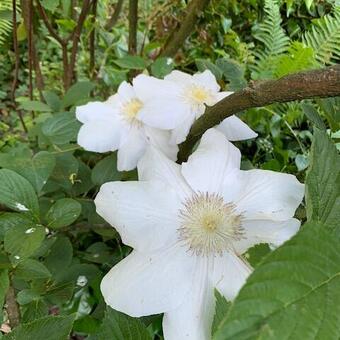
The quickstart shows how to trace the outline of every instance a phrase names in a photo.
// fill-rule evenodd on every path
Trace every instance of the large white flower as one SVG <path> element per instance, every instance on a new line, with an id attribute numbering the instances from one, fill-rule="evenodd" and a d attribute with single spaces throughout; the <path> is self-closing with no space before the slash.
<path id="1" fill-rule="evenodd" d="M 76 116 L 79 121 L 83 123 L 78 135 L 78 144 L 87 150 L 97 152 L 106 152 L 118 150 L 118 170 L 130 170 L 136 167 L 138 161 L 144 153 L 148 144 L 154 145 L 161 150 L 172 159 L 176 159 L 178 149 L 177 146 L 169 144 L 170 135 L 169 131 L 161 130 L 148 126 L 141 121 L 138 117 L 139 112 L 143 109 L 145 104 L 140 98 L 136 89 L 125 81 L 119 87 L 117 93 L 104 102 L 92 102 L 76 108 Z"/>
<path id="2" fill-rule="evenodd" d="M 151 126 L 164 129 L 172 129 L 172 134 L 171 143 L 178 144 L 184 141 L 194 121 L 204 113 L 207 104 L 210 107 L 233 92 L 220 92 L 220 87 L 217 82 L 214 75 L 208 70 L 192 75 L 179 71 L 173 71 L 162 80 L 153 77 L 145 76 L 140 76 L 135 82 L 135 87 L 147 104 L 144 110 L 140 111 L 139 116 L 144 122 Z M 224 133 L 228 140 L 233 141 L 255 138 L 257 134 L 238 118 L 235 116 L 231 116 L 223 121 L 217 128 Z"/>
<path id="3" fill-rule="evenodd" d="M 205 340 L 210 338 L 211 328 L 215 305 L 214 288 L 218 289 L 227 299 L 234 299 L 252 269 L 242 256 L 248 248 L 258 243 L 268 243 L 273 246 L 278 246 L 297 232 L 300 222 L 292 217 L 303 197 L 304 186 L 292 175 L 262 170 L 240 171 L 240 152 L 217 129 L 210 129 L 204 134 L 197 150 L 191 155 L 186 163 L 178 165 L 151 146 L 138 164 L 139 182 L 113 182 L 104 184 L 95 200 L 97 212 L 118 230 L 124 243 L 135 249 L 105 276 L 101 284 L 101 289 L 106 303 L 115 309 L 136 317 L 164 312 L 163 331 L 167 340 Z"/>

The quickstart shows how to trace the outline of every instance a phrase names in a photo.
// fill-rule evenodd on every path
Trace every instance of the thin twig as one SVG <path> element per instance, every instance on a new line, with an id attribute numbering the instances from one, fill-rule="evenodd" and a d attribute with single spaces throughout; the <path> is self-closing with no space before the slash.
<path id="1" fill-rule="evenodd" d="M 138 16 L 138 0 L 129 0 L 129 35 L 128 48 L 129 54 L 133 54 L 132 55 L 136 54 L 137 50 L 137 36 Z"/>
<path id="2" fill-rule="evenodd" d="M 97 0 L 93 0 L 92 9 L 92 29 L 90 33 L 89 42 L 90 61 L 89 64 L 89 72 L 91 79 L 95 78 L 95 40 L 96 34 L 95 25 L 96 21 L 97 5 Z"/>
<path id="3" fill-rule="evenodd" d="M 118 0 L 117 4 L 115 6 L 114 12 L 110 18 L 105 25 L 105 29 L 109 31 L 115 26 L 118 20 L 123 7 L 124 0 Z"/>

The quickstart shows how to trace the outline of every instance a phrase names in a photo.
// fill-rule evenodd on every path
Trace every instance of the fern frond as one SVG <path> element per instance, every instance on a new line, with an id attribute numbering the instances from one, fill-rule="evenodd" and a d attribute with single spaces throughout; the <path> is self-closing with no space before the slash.
<path id="1" fill-rule="evenodd" d="M 262 42 L 262 44 L 254 54 L 256 58 L 255 64 L 252 69 L 253 70 L 252 75 L 253 79 L 258 79 L 271 78 L 273 77 L 275 65 L 273 63 L 273 59 L 286 51 L 289 43 L 289 38 L 285 33 L 281 26 L 282 19 L 280 13 L 280 7 L 277 0 L 265 0 L 265 8 L 264 8 L 266 15 L 264 22 L 259 25 L 257 31 L 254 35 L 256 39 Z"/>
<path id="2" fill-rule="evenodd" d="M 340 61 L 340 6 L 335 6 L 332 13 L 324 16 L 323 18 L 316 20 L 310 31 L 306 32 L 303 37 L 303 40 L 306 45 L 311 47 L 314 49 L 317 61 L 321 64 L 331 64 Z"/>
<path id="3" fill-rule="evenodd" d="M 12 30 L 12 20 L 11 16 L 12 10 L 12 1 L 10 0 L 1 0 L 0 3 L 0 46 L 3 44 L 7 36 L 8 35 L 9 35 Z M 17 11 L 20 12 L 19 8 L 17 6 Z"/>

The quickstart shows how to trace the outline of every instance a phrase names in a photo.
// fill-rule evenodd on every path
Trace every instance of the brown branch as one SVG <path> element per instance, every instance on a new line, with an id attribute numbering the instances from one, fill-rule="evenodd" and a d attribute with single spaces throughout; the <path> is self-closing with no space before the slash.
<path id="1" fill-rule="evenodd" d="M 128 48 L 129 54 L 136 54 L 137 50 L 137 35 L 138 15 L 138 0 L 129 0 L 129 35 Z"/>
<path id="2" fill-rule="evenodd" d="M 39 0 L 36 0 L 37 8 L 38 13 L 52 37 L 59 42 L 61 46 L 66 45 L 67 43 L 67 41 L 60 37 L 54 29 L 43 6 L 41 4 Z"/>
<path id="3" fill-rule="evenodd" d="M 72 44 L 71 53 L 68 65 L 68 68 L 66 76 L 66 86 L 65 90 L 69 88 L 74 78 L 75 69 L 75 65 L 78 48 L 79 41 L 82 29 L 86 18 L 88 14 L 91 7 L 91 1 L 89 0 L 84 0 L 83 3 L 82 7 L 78 20 L 77 25 L 73 32 L 72 37 Z"/>
<path id="4" fill-rule="evenodd" d="M 110 18 L 107 22 L 105 26 L 105 29 L 109 31 L 115 26 L 118 20 L 123 7 L 124 0 L 118 0 L 117 4 L 115 6 L 114 12 Z"/>
<path id="5" fill-rule="evenodd" d="M 19 325 L 20 321 L 20 312 L 19 307 L 16 301 L 15 291 L 12 285 L 12 283 L 10 283 L 10 285 L 6 295 L 6 309 L 9 321 L 11 328 L 13 328 Z"/>
<path id="6" fill-rule="evenodd" d="M 89 40 L 89 51 L 90 55 L 89 68 L 89 73 L 92 80 L 95 76 L 95 42 L 96 32 L 95 28 L 97 9 L 97 0 L 93 0 L 92 9 L 92 20 L 91 18 L 92 24 L 92 29 L 90 33 Z"/>
<path id="7" fill-rule="evenodd" d="M 192 0 L 187 7 L 187 14 L 179 28 L 174 30 L 170 35 L 166 42 L 164 47 L 160 54 L 160 57 L 173 57 L 177 52 L 183 45 L 185 41 L 188 37 L 194 30 L 197 20 L 198 16 L 202 13 L 209 3 L 209 0 Z"/>
<path id="8" fill-rule="evenodd" d="M 215 126 L 231 115 L 238 113 L 246 109 L 265 106 L 275 103 L 280 103 L 319 97 L 331 97 L 340 96 L 340 65 L 325 68 L 325 69 L 302 72 L 286 76 L 277 80 L 272 80 L 255 82 L 251 82 L 248 87 L 225 98 L 213 106 L 207 108 L 205 114 L 200 117 L 193 125 L 186 140 L 186 141 L 179 145 L 178 162 L 186 161 L 193 147 L 207 129 Z"/>

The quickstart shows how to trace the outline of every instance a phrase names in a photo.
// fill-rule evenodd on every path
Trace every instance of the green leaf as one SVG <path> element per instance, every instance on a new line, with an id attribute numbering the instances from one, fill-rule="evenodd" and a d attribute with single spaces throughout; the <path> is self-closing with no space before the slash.
<path id="1" fill-rule="evenodd" d="M 4 246 L 5 250 L 13 256 L 18 261 L 31 255 L 39 248 L 45 237 L 45 228 L 32 223 L 30 224 L 20 224 L 8 230 L 5 235 L 4 242 Z"/>
<path id="2" fill-rule="evenodd" d="M 124 314 L 107 307 L 107 308 L 103 322 L 99 330 L 99 332 L 92 336 L 91 336 L 89 340 L 100 340 L 104 339 L 127 340 L 151 340 L 152 338 L 143 323 L 139 320 L 135 318 L 130 317 Z"/>
<path id="3" fill-rule="evenodd" d="M 172 71 L 174 67 L 174 63 L 172 58 L 170 58 L 162 57 L 162 58 L 155 59 L 157 60 L 151 65 L 151 71 L 152 75 L 158 78 L 162 78 L 168 74 Z"/>
<path id="4" fill-rule="evenodd" d="M 24 280 L 43 279 L 51 277 L 51 273 L 49 271 L 42 263 L 36 260 L 31 259 L 27 259 L 19 263 L 16 268 L 15 273 L 16 277 L 20 278 Z"/>
<path id="5" fill-rule="evenodd" d="M 230 59 L 217 59 L 216 64 L 222 72 L 227 81 L 229 81 L 229 89 L 233 91 L 243 89 L 247 84 L 247 83 L 244 76 L 244 68 L 238 63 L 234 60 Z"/>
<path id="6" fill-rule="evenodd" d="M 213 321 L 212 330 L 212 335 L 215 333 L 219 326 L 222 322 L 230 307 L 230 302 L 228 302 L 224 296 L 220 294 L 218 290 L 215 289 L 215 298 L 216 302 L 215 309 L 215 313 Z"/>
<path id="7" fill-rule="evenodd" d="M 56 229 L 64 227 L 69 225 L 73 223 L 79 216 L 81 212 L 81 204 L 75 200 L 70 198 L 64 198 L 60 199 L 53 204 L 47 213 L 46 219 L 48 223 L 48 227 Z"/>
<path id="8" fill-rule="evenodd" d="M 53 13 L 59 5 L 59 1 L 57 0 L 42 0 L 41 3 L 43 7 Z"/>
<path id="9" fill-rule="evenodd" d="M 0 310 L 1 312 L 5 299 L 5 297 L 9 287 L 9 281 L 8 272 L 6 269 L 2 269 L 1 271 L 0 269 Z M 0 321 L 2 322 L 2 314 L 0 311 Z"/>
<path id="10" fill-rule="evenodd" d="M 113 154 L 108 156 L 99 161 L 95 166 L 92 171 L 91 178 L 92 178 L 92 182 L 97 185 L 101 185 L 104 183 L 112 181 L 117 181 L 121 179 L 122 178 L 122 174 L 121 173 L 117 171 L 117 157 L 116 153 Z"/>
<path id="11" fill-rule="evenodd" d="M 241 290 L 219 328 L 213 339 L 217 340 L 234 339 L 305 339 L 338 339 L 340 335 L 340 330 L 338 326 L 340 322 L 340 263 L 339 240 L 330 234 L 324 226 L 310 223 L 304 226 L 303 230 L 292 239 L 267 256 L 248 279 L 245 285 Z"/>
<path id="12" fill-rule="evenodd" d="M 26 179 L 15 172 L 11 170 L 5 169 L 0 169 L 0 203 L 1 203 L 14 210 L 21 212 L 26 212 L 32 215 L 37 216 L 39 213 L 39 206 L 37 197 L 35 192 L 32 186 Z"/>
<path id="13" fill-rule="evenodd" d="M 114 60 L 113 61 L 114 63 L 122 68 L 131 69 L 137 69 L 141 70 L 145 69 L 148 65 L 148 64 L 142 57 L 138 56 L 126 56 L 120 59 Z"/>
<path id="14" fill-rule="evenodd" d="M 32 101 L 28 100 L 20 103 L 20 109 L 31 111 L 46 112 L 50 112 L 51 110 L 51 108 L 46 104 L 42 102 L 38 101 Z"/>
<path id="15" fill-rule="evenodd" d="M 24 290 L 20 290 L 17 295 L 17 300 L 18 304 L 23 305 L 29 304 L 33 302 L 39 302 L 37 301 L 41 300 L 41 293 L 34 289 L 22 289 Z"/>
<path id="16" fill-rule="evenodd" d="M 45 121 L 42 126 L 42 131 L 44 135 L 50 139 L 52 143 L 57 144 L 66 144 L 77 139 L 77 135 L 81 124 L 78 122 L 73 114 L 69 112 L 64 112 L 62 113 L 58 113 L 53 116 Z"/>
<path id="17" fill-rule="evenodd" d="M 43 95 L 45 100 L 47 104 L 52 110 L 52 111 L 57 112 L 61 110 L 62 103 L 60 99 L 56 93 L 52 91 L 43 91 Z"/>
<path id="18" fill-rule="evenodd" d="M 339 223 L 340 219 L 340 157 L 334 145 L 326 132 L 315 129 L 310 158 L 310 167 L 307 174 L 306 181 L 306 191 L 307 217 L 308 221 L 319 221 L 325 223 L 327 227 L 336 231 L 340 236 L 340 227 Z"/>
<path id="19" fill-rule="evenodd" d="M 45 151 L 41 151 L 36 154 L 32 158 L 28 156 L 17 157 L 13 155 L 9 154 L 0 154 L 0 165 L 8 169 L 12 170 L 16 172 L 28 180 L 32 185 L 37 193 L 39 193 L 47 181 L 53 170 L 55 166 L 56 160 L 54 155 L 50 153 Z"/>
<path id="20" fill-rule="evenodd" d="M 49 316 L 41 318 L 25 324 L 22 324 L 17 327 L 10 333 L 3 337 L 7 340 L 17 340 L 21 339 L 30 340 L 40 340 L 44 339 L 53 340 L 65 340 L 69 339 L 69 335 L 71 331 L 74 320 L 74 315 L 67 316 Z"/>
<path id="21" fill-rule="evenodd" d="M 90 93 L 93 89 L 95 85 L 92 83 L 88 81 L 82 81 L 84 82 L 79 82 L 71 86 L 66 93 L 62 101 L 62 104 L 64 108 L 75 105 L 76 104 L 89 97 Z"/>
<path id="22" fill-rule="evenodd" d="M 55 243 L 51 247 L 49 255 L 45 259 L 44 264 L 54 276 L 63 271 L 70 266 L 72 261 L 73 251 L 72 245 L 69 239 L 65 237 L 58 237 Z"/>
<path id="23" fill-rule="evenodd" d="M 335 98 L 330 98 L 320 99 L 318 102 L 323 111 L 323 112 L 326 117 L 333 132 L 340 130 L 340 97 L 333 97 Z"/>
<path id="24" fill-rule="evenodd" d="M 30 225 L 30 224 L 34 225 L 30 218 L 30 217 L 25 214 L 19 213 L 11 213 L 7 212 L 0 215 L 0 235 L 5 235 L 5 234 L 9 229 L 14 228 L 19 225 Z"/>
<path id="25" fill-rule="evenodd" d="M 202 59 L 196 59 L 195 62 L 197 67 L 200 72 L 204 72 L 205 70 L 209 70 L 213 73 L 216 78 L 216 79 L 220 80 L 222 78 L 223 72 L 220 68 L 208 60 Z"/>
<path id="26" fill-rule="evenodd" d="M 303 103 L 301 106 L 302 108 L 304 113 L 307 117 L 317 128 L 322 130 L 326 130 L 326 127 L 323 121 L 318 112 L 312 104 Z"/>

